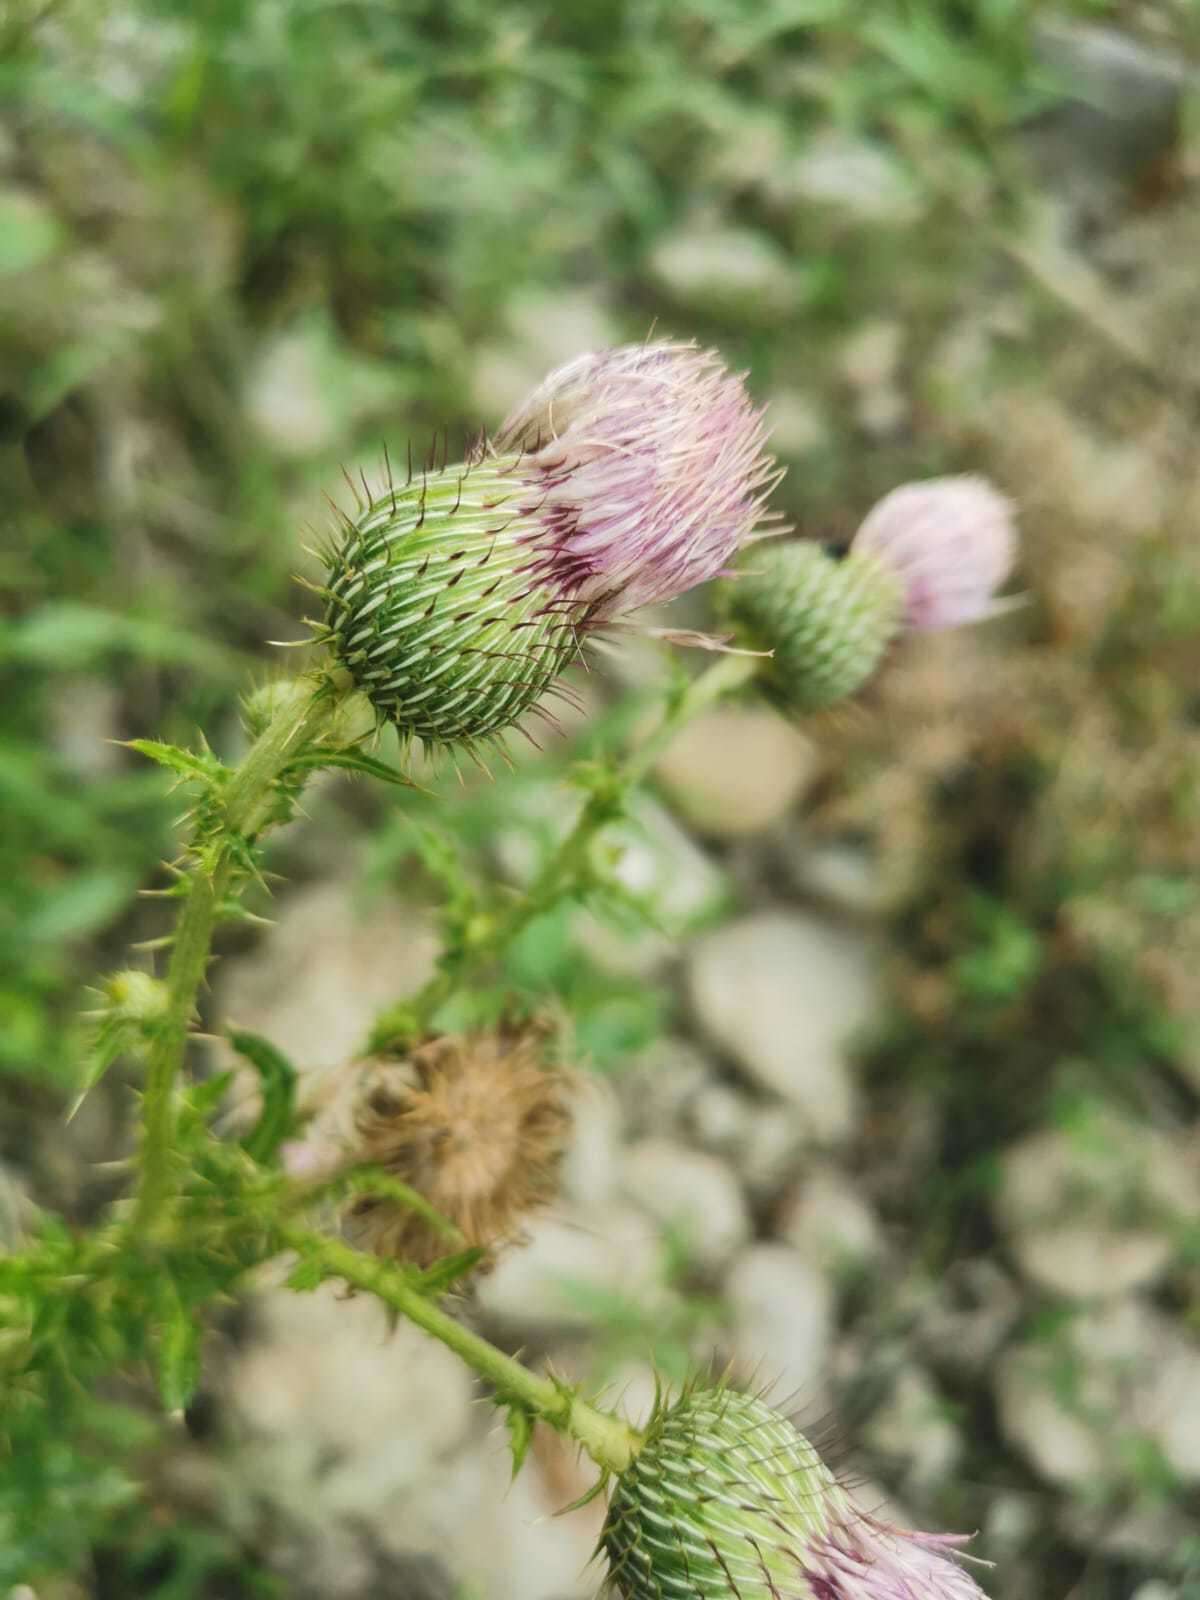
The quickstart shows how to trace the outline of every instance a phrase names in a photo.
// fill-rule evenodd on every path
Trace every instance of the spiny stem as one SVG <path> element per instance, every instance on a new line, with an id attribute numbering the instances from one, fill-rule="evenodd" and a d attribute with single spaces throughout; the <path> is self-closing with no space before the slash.
<path id="1" fill-rule="evenodd" d="M 656 727 L 617 767 L 610 782 L 590 795 L 572 828 L 548 859 L 527 892 L 490 920 L 481 939 L 454 954 L 414 998 L 391 1006 L 379 1016 L 367 1044 L 370 1053 L 422 1037 L 439 1008 L 454 996 L 467 977 L 507 948 L 529 923 L 554 906 L 573 884 L 586 877 L 592 841 L 614 817 L 614 796 L 643 780 L 681 727 L 720 698 L 747 684 L 761 667 L 762 657 L 731 653 L 722 656 L 669 700 Z"/>
<path id="2" fill-rule="evenodd" d="M 282 1243 L 319 1268 L 325 1277 L 336 1277 L 373 1295 L 454 1351 L 470 1368 L 492 1385 L 501 1403 L 512 1402 L 579 1442 L 602 1470 L 619 1473 L 627 1467 L 641 1445 L 641 1435 L 621 1418 L 592 1406 L 567 1387 L 537 1374 L 464 1326 L 410 1284 L 393 1264 L 359 1252 L 339 1240 L 286 1224 L 279 1231 Z"/>
<path id="3" fill-rule="evenodd" d="M 292 754 L 327 728 L 340 703 L 338 692 L 327 686 L 299 705 L 285 704 L 252 747 L 231 780 L 224 798 L 224 830 L 219 841 L 206 849 L 189 872 L 166 975 L 167 1008 L 148 1055 L 142 1110 L 143 1133 L 135 1225 L 145 1231 L 156 1226 L 172 1188 L 174 1088 L 183 1060 L 197 997 L 207 969 L 215 923 L 233 877 L 238 845 L 253 839 L 269 816 L 274 782 Z"/>

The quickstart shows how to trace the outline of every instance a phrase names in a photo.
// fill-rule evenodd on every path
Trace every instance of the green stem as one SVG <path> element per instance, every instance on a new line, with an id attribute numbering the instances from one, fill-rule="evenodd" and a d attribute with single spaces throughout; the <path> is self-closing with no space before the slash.
<path id="1" fill-rule="evenodd" d="M 572 828 L 547 861 L 529 889 L 489 922 L 481 940 L 454 954 L 416 996 L 388 1008 L 378 1017 L 367 1045 L 368 1053 L 408 1044 L 424 1035 L 438 1009 L 456 994 L 466 978 L 508 947 L 530 922 L 549 909 L 588 873 L 591 847 L 595 836 L 615 817 L 615 796 L 644 779 L 682 726 L 724 696 L 746 685 L 761 667 L 762 657 L 726 653 L 691 681 L 684 690 L 669 701 L 655 729 L 622 760 L 611 782 L 589 796 Z"/>
<path id="2" fill-rule="evenodd" d="M 375 1296 L 451 1349 L 494 1388 L 501 1403 L 513 1403 L 579 1442 L 602 1470 L 620 1473 L 627 1467 L 641 1445 L 641 1435 L 621 1418 L 592 1406 L 567 1387 L 535 1373 L 462 1325 L 409 1283 L 394 1265 L 357 1251 L 341 1241 L 286 1224 L 279 1230 L 283 1244 L 320 1268 L 324 1276 L 338 1278 Z"/>
<path id="3" fill-rule="evenodd" d="M 174 1087 L 182 1065 L 198 993 L 208 966 L 214 929 L 234 874 L 239 847 L 254 838 L 269 817 L 274 782 L 292 754 L 325 730 L 340 704 L 337 693 L 324 690 L 299 703 L 285 704 L 255 743 L 230 781 L 224 800 L 224 828 L 218 843 L 205 851 L 190 870 L 166 976 L 167 1010 L 148 1055 L 142 1112 L 143 1134 L 135 1223 L 141 1230 L 155 1227 L 172 1189 Z"/>

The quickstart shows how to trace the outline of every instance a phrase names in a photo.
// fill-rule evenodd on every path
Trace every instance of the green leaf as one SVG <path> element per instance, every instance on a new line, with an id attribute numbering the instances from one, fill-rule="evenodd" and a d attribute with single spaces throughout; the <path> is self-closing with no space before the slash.
<path id="1" fill-rule="evenodd" d="M 300 770 L 332 767 L 359 772 L 395 785 L 410 788 L 418 787 L 411 779 L 397 769 L 384 762 L 355 749 L 346 749 L 333 751 L 317 748 L 304 752 L 288 763 L 285 771 L 289 773 Z"/>
<path id="2" fill-rule="evenodd" d="M 312 1292 L 319 1288 L 325 1277 L 319 1262 L 314 1259 L 306 1259 L 298 1262 L 287 1277 L 286 1286 L 296 1292 Z"/>
<path id="3" fill-rule="evenodd" d="M 526 1408 L 513 1401 L 507 1406 L 506 1423 L 513 1464 L 512 1475 L 515 1480 L 525 1460 L 532 1439 L 534 1419 Z"/>
<path id="4" fill-rule="evenodd" d="M 242 1139 L 242 1146 L 254 1160 L 265 1164 L 273 1161 L 280 1146 L 294 1129 L 297 1073 L 290 1061 L 270 1042 L 253 1033 L 236 1031 L 230 1034 L 231 1043 L 236 1052 L 254 1067 L 260 1078 L 262 1094 L 262 1108 L 256 1124 Z"/>
<path id="5" fill-rule="evenodd" d="M 200 1329 L 194 1316 L 184 1304 L 174 1283 L 169 1280 L 160 1300 L 160 1313 L 164 1318 L 158 1340 L 158 1384 L 164 1407 L 171 1412 L 181 1411 L 189 1403 L 199 1383 L 200 1369 Z"/>
<path id="6" fill-rule="evenodd" d="M 126 747 L 171 770 L 186 779 L 197 779 L 210 784 L 217 782 L 227 774 L 228 769 L 210 752 L 196 754 L 175 746 L 154 740 L 136 739 L 128 741 Z"/>
<path id="7" fill-rule="evenodd" d="M 443 1293 L 472 1271 L 485 1256 L 486 1251 L 479 1247 L 473 1247 L 441 1259 L 419 1275 L 418 1286 L 422 1293 L 431 1295 Z"/>

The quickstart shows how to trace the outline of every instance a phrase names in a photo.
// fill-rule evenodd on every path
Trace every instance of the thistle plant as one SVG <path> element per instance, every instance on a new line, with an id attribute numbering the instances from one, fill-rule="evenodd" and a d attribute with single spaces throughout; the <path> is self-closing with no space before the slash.
<path id="1" fill-rule="evenodd" d="M 0 1262 L 1 1547 L 35 1552 L 19 1568 L 0 1554 L 0 1582 L 27 1581 L 41 1559 L 23 1531 L 57 1519 L 79 1539 L 104 1504 L 105 1417 L 88 1390 L 116 1368 L 152 1368 L 167 1409 L 184 1408 L 199 1379 L 203 1311 L 265 1261 L 287 1254 L 297 1290 L 331 1279 L 376 1298 L 444 1343 L 485 1380 L 507 1419 L 518 1468 L 538 1420 L 574 1439 L 595 1461 L 612 1498 L 603 1538 L 615 1591 L 631 1600 L 941 1596 L 962 1600 L 976 1588 L 948 1555 L 955 1541 L 900 1534 L 861 1514 L 807 1441 L 760 1401 L 694 1384 L 640 1430 L 562 1381 L 535 1373 L 467 1328 L 442 1302 L 520 1233 L 531 1210 L 551 1198 L 570 1119 L 570 1078 L 546 1028 L 513 1014 L 493 1027 L 447 1037 L 437 1026 L 439 1008 L 477 983 L 531 918 L 603 886 L 593 846 L 679 725 L 722 696 L 758 687 L 794 714 L 835 703 L 865 682 L 903 626 L 943 625 L 983 614 L 1012 554 L 1007 507 L 982 485 L 900 491 L 873 512 L 842 563 L 803 543 L 746 547 L 772 528 L 765 498 L 777 477 L 758 410 L 714 354 L 666 342 L 586 355 L 553 375 L 462 463 L 391 473 L 342 517 L 328 548 L 315 660 L 305 673 L 255 691 L 244 706 L 250 750 L 236 767 L 210 750 L 135 742 L 191 792 L 190 841 L 161 893 L 177 913 L 155 973 L 129 967 L 101 983 L 86 1089 L 121 1054 L 142 1071 L 141 1129 L 131 1188 L 93 1232 L 73 1233 L 50 1220 L 24 1252 Z M 304 1103 L 292 1067 L 267 1040 L 234 1031 L 227 1042 L 261 1081 L 261 1112 L 236 1138 L 214 1127 L 231 1075 L 191 1082 L 185 1070 L 216 930 L 250 916 L 243 897 L 263 877 L 265 836 L 291 819 L 310 773 L 340 767 L 404 788 L 411 782 L 370 748 L 372 727 L 386 720 L 407 740 L 470 754 L 548 708 L 566 670 L 595 633 L 728 571 L 744 550 L 723 605 L 734 648 L 667 698 L 656 727 L 618 764 L 588 769 L 578 818 L 525 891 L 459 893 L 446 908 L 444 957 L 426 989 L 380 1016 L 366 1050 Z M 44 1441 L 53 1431 L 72 1433 L 79 1470 L 67 1483 Z"/>

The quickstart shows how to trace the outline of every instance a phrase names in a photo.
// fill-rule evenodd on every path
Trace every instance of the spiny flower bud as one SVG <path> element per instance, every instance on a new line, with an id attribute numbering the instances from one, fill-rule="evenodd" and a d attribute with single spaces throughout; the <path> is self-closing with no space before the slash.
<path id="1" fill-rule="evenodd" d="M 111 1021 L 141 1025 L 152 1025 L 166 1014 L 169 998 L 166 984 L 149 973 L 138 969 L 126 969 L 110 975 L 103 982 L 104 1013 Z"/>
<path id="2" fill-rule="evenodd" d="M 993 609 L 993 595 L 1010 575 L 1016 555 L 1016 534 L 1011 503 L 982 477 L 966 475 L 903 485 L 885 496 L 868 514 L 852 541 L 852 554 L 873 555 L 898 575 L 904 586 L 906 622 L 921 631 L 944 629 L 985 618 Z"/>
<path id="3" fill-rule="evenodd" d="M 839 562 L 810 542 L 770 545 L 756 551 L 750 565 L 728 587 L 723 603 L 740 646 L 771 653 L 760 669 L 759 680 L 767 694 L 786 712 L 801 714 L 819 711 L 856 692 L 872 675 L 903 621 L 903 592 L 899 581 L 879 559 L 853 553 Z"/>
<path id="4" fill-rule="evenodd" d="M 526 1217 L 555 1194 L 558 1170 L 570 1130 L 567 1075 L 543 1063 L 547 1027 L 532 1022 L 465 1035 L 433 1038 L 401 1060 L 376 1059 L 355 1064 L 338 1075 L 303 1145 L 291 1147 L 285 1162 L 296 1175 L 308 1175 L 324 1166 L 320 1151 L 332 1152 L 337 1164 L 374 1165 L 418 1192 L 447 1221 L 457 1227 L 465 1243 L 492 1251 L 519 1238 Z M 403 1204 L 368 1194 L 353 1199 L 342 1221 L 348 1240 L 364 1249 L 422 1267 L 447 1254 L 446 1236 Z"/>
<path id="5" fill-rule="evenodd" d="M 951 1554 L 962 1538 L 912 1533 L 888 1526 L 860 1510 L 803 1435 L 761 1400 L 721 1388 L 692 1388 L 653 1416 L 638 1454 L 618 1479 L 600 1542 L 610 1561 L 610 1586 L 625 1600 L 984 1600 L 978 1586 Z"/>
<path id="6" fill-rule="evenodd" d="M 666 600 L 717 574 L 759 521 L 764 495 L 777 474 L 763 448 L 763 426 L 739 379 L 726 373 L 715 356 L 684 345 L 654 344 L 585 355 L 554 374 L 509 418 L 496 441 L 459 466 L 423 472 L 369 500 L 329 555 L 322 636 L 379 713 L 428 744 L 470 743 L 500 732 L 541 701 L 578 650 L 582 636 L 652 601 Z"/>

